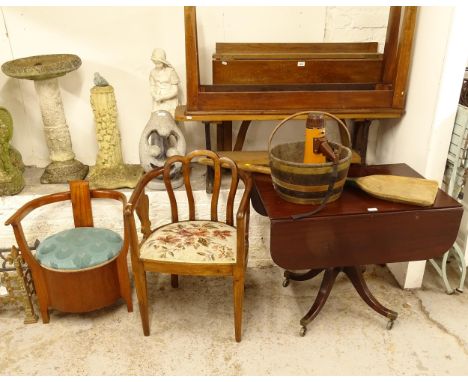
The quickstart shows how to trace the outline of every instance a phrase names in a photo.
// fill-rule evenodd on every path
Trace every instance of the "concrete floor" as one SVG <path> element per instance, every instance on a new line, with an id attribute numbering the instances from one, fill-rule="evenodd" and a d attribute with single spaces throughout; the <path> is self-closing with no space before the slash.
<path id="1" fill-rule="evenodd" d="M 386 330 L 386 319 L 371 310 L 359 297 L 343 273 L 339 276 L 327 303 L 304 337 L 299 336 L 299 319 L 310 307 L 321 280 L 292 282 L 288 288 L 282 288 L 282 270 L 276 267 L 249 268 L 247 274 L 243 338 L 241 344 L 234 341 L 231 283 L 229 279 L 181 277 L 179 289 L 171 289 L 168 275 L 149 275 L 152 336 L 143 337 L 137 302 L 134 294 L 135 311 L 129 314 L 122 303 L 90 314 L 77 315 L 52 312 L 50 324 L 22 324 L 22 312 L 14 308 L 2 308 L 0 315 L 0 374 L 11 375 L 464 375 L 468 374 L 468 290 L 463 294 L 447 296 L 438 277 L 428 264 L 422 290 L 401 290 L 386 267 L 369 266 L 365 277 L 372 292 L 387 307 L 400 313 L 392 330 Z M 452 284 L 456 285 L 456 275 L 452 269 Z"/>

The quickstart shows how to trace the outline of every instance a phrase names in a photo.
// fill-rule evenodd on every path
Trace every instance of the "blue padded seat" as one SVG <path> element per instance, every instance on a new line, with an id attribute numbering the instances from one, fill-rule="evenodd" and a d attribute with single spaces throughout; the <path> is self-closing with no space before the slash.
<path id="1" fill-rule="evenodd" d="M 81 227 L 62 231 L 47 238 L 38 246 L 36 253 L 36 257 L 38 261 L 43 267 L 55 270 L 81 270 L 98 266 L 108 262 L 117 257 L 123 245 L 123 241 L 120 235 L 108 229 L 89 227 Z"/>

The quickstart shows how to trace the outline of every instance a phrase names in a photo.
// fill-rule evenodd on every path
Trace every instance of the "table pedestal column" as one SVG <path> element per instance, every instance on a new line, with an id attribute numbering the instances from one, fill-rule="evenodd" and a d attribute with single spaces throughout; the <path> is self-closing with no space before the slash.
<path id="1" fill-rule="evenodd" d="M 38 95 L 44 126 L 44 130 L 48 147 L 51 162 L 46 168 L 41 178 L 41 183 L 67 183 L 67 181 L 75 179 L 84 179 L 88 171 L 88 166 L 84 165 L 76 159 L 72 147 L 69 129 L 65 117 L 63 105 L 57 78 L 51 78 L 47 79 L 34 81 L 35 87 Z"/>

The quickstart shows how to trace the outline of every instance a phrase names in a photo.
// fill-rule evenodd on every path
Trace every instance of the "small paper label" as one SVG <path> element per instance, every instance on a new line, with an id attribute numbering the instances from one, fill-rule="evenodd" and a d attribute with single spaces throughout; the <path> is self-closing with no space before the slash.
<path id="1" fill-rule="evenodd" d="M 227 65 L 228 63 L 226 61 L 222 61 L 222 65 Z"/>
<path id="2" fill-rule="evenodd" d="M 305 65 L 305 61 L 298 61 L 297 66 L 300 67 L 304 67 Z"/>
<path id="3" fill-rule="evenodd" d="M 0 296 L 6 296 L 8 295 L 8 291 L 7 291 L 6 287 L 2 286 L 0 286 Z"/>
<path id="4" fill-rule="evenodd" d="M 378 208 L 373 207 L 371 208 L 367 208 L 368 212 L 377 212 L 378 210 Z"/>
<path id="5" fill-rule="evenodd" d="M 192 116 L 186 116 L 187 121 L 188 120 L 191 120 L 192 118 Z"/>

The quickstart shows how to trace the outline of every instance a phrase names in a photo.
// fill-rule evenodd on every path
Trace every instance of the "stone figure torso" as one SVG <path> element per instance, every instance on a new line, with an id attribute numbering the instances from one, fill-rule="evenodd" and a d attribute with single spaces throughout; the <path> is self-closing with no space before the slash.
<path id="1" fill-rule="evenodd" d="M 178 103 L 177 94 L 179 79 L 177 74 L 173 68 L 166 66 L 161 69 L 153 68 L 150 74 L 150 84 L 153 100 L 153 107 L 152 111 L 165 110 L 169 112 L 173 115 Z M 175 94 L 172 98 L 166 99 L 167 95 Z"/>

